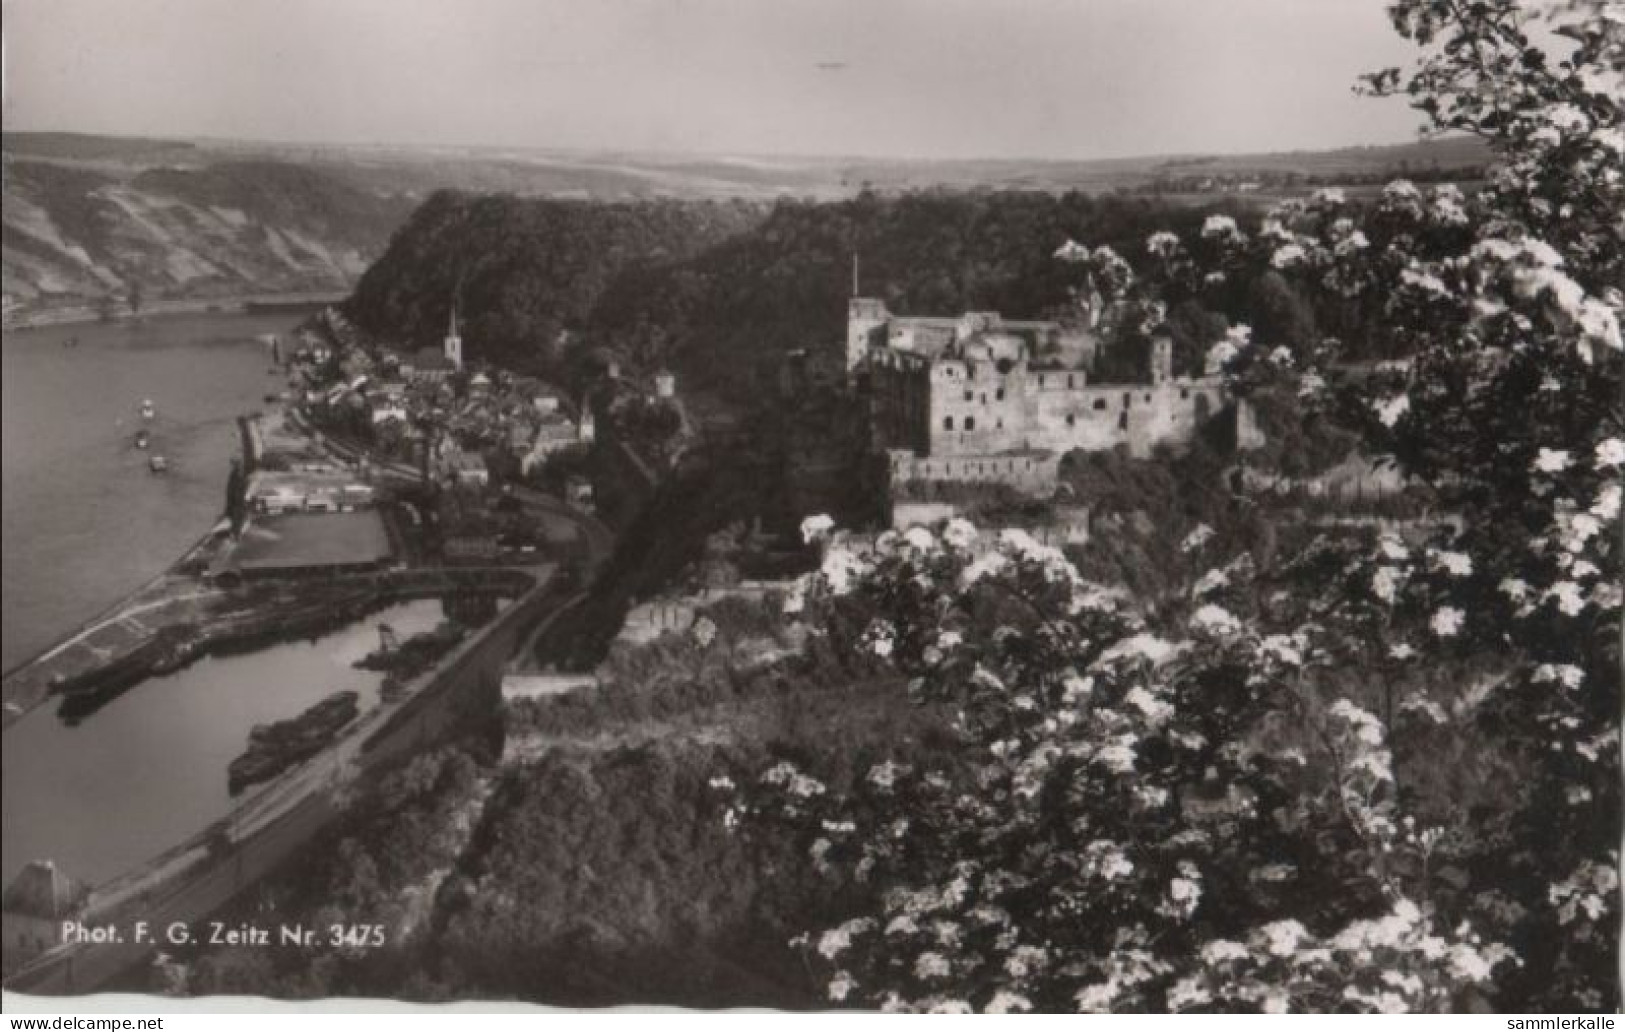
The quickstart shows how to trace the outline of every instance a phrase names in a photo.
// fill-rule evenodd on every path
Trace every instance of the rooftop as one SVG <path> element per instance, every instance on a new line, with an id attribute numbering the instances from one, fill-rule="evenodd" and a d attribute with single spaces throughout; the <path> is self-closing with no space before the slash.
<path id="1" fill-rule="evenodd" d="M 84 898 L 88 891 L 87 887 L 58 870 L 52 862 L 47 860 L 36 860 L 28 863 L 4 892 L 3 909 L 9 912 L 52 920 L 59 919 L 71 913 Z"/>

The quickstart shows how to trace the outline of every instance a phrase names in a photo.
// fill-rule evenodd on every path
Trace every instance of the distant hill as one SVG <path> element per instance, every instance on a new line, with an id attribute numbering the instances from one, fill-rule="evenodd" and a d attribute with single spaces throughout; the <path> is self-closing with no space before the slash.
<path id="1" fill-rule="evenodd" d="M 1172 155 L 1092 161 L 1002 159 L 941 161 L 877 159 L 617 154 L 485 148 L 290 145 L 235 141 L 150 139 L 42 132 L 5 132 L 0 142 L 4 171 L 3 298 L 7 323 L 56 312 L 226 298 L 249 294 L 344 292 L 354 284 L 413 210 L 440 189 L 586 201 L 842 199 L 866 187 L 885 194 L 933 188 L 1146 193 L 1209 203 L 1214 196 L 1238 195 L 1253 203 L 1331 183 L 1367 188 L 1393 176 L 1473 179 L 1486 156 L 1476 140 L 1451 139 L 1392 146 L 1245 156 Z"/>
<path id="2" fill-rule="evenodd" d="M 4 297 L 7 320 L 61 309 L 156 306 L 167 302 L 265 294 L 345 291 L 369 264 L 413 205 L 405 198 L 378 195 L 318 169 L 263 160 L 223 161 L 186 166 L 131 167 L 128 158 L 74 147 L 72 159 L 56 160 L 4 156 Z"/>

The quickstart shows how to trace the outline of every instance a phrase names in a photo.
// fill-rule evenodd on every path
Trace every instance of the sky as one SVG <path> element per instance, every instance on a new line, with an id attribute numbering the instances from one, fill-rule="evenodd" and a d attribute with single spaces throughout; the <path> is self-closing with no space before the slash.
<path id="1" fill-rule="evenodd" d="M 473 145 L 656 152 L 954 158 L 1093 158 L 1176 153 L 1244 153 L 1413 140 L 1420 119 L 1401 102 L 1355 97 L 1350 89 L 1359 73 L 1410 61 L 1410 51 L 1388 25 L 1383 0 L 4 0 L 5 128 L 324 143 Z"/>

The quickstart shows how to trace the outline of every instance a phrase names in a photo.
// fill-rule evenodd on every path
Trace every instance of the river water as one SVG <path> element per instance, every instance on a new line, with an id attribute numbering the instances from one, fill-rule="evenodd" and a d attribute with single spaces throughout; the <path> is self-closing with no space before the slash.
<path id="1" fill-rule="evenodd" d="M 176 845 L 226 814 L 234 801 L 228 794 L 227 765 L 245 750 L 252 726 L 294 716 L 334 691 L 349 689 L 360 693 L 363 712 L 378 703 L 379 673 L 353 669 L 351 663 L 378 647 L 377 623 L 389 623 L 402 638 L 434 628 L 444 617 L 439 601 L 423 600 L 399 604 L 315 642 L 296 641 L 244 654 L 204 659 L 177 673 L 145 681 L 72 727 L 59 720 L 50 701 L 5 730 L 0 758 L 3 833 L 0 837 L 0 868 L 7 883 L 27 860 L 50 858 L 70 874 L 96 884 Z"/>
<path id="2" fill-rule="evenodd" d="M 3 572 L 0 581 L 4 633 L 0 661 L 9 670 L 161 572 L 208 529 L 223 509 L 225 478 L 237 444 L 235 417 L 257 408 L 265 394 L 284 388 L 283 380 L 268 373 L 269 357 L 257 334 L 286 331 L 298 316 L 280 315 L 205 314 L 156 318 L 142 322 L 53 327 L 6 333 L 0 349 L 0 371 L 3 375 L 3 435 L 0 439 L 0 496 L 3 500 Z M 153 449 L 169 459 L 171 472 L 155 477 L 132 439 L 141 426 L 151 426 Z M 137 409 L 146 397 L 155 403 L 157 418 L 143 422 Z"/>
<path id="3" fill-rule="evenodd" d="M 225 476 L 237 445 L 235 417 L 258 406 L 265 394 L 281 388 L 258 334 L 285 331 L 297 316 L 208 315 L 163 317 L 142 323 L 59 327 L 5 334 L 3 345 L 3 644 L 7 669 L 29 658 L 162 571 L 211 526 L 223 508 Z M 313 643 L 298 641 L 244 655 L 206 659 L 174 674 L 146 681 L 71 728 L 62 723 L 48 702 L 8 728 L 0 742 L 0 878 L 6 884 L 29 859 L 50 858 L 75 877 L 99 883 L 212 824 L 230 808 L 225 766 L 244 749 L 252 725 L 293 716 L 334 690 L 362 691 L 364 706 L 374 704 L 380 675 L 352 669 L 350 663 L 377 645 L 376 622 L 390 622 L 402 636 L 432 627 L 443 617 L 438 601 L 406 603 Z M 170 459 L 172 473 L 154 477 L 131 439 L 139 426 L 151 425 L 153 448 Z M 137 413 L 142 398 L 153 399 L 158 416 L 147 425 Z"/>

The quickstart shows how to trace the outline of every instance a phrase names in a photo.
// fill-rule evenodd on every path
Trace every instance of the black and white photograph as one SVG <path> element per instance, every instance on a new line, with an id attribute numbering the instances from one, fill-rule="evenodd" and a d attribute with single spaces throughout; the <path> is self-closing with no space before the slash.
<path id="1" fill-rule="evenodd" d="M 4 1010 L 44 1015 L 246 1015 L 433 1014 L 760 1013 L 1481 1015 L 1485 1028 L 1610 1029 L 1620 1008 L 1625 409 L 1625 0 L 5 0 L 3 16 L 3 714 L 0 828 Z"/>

